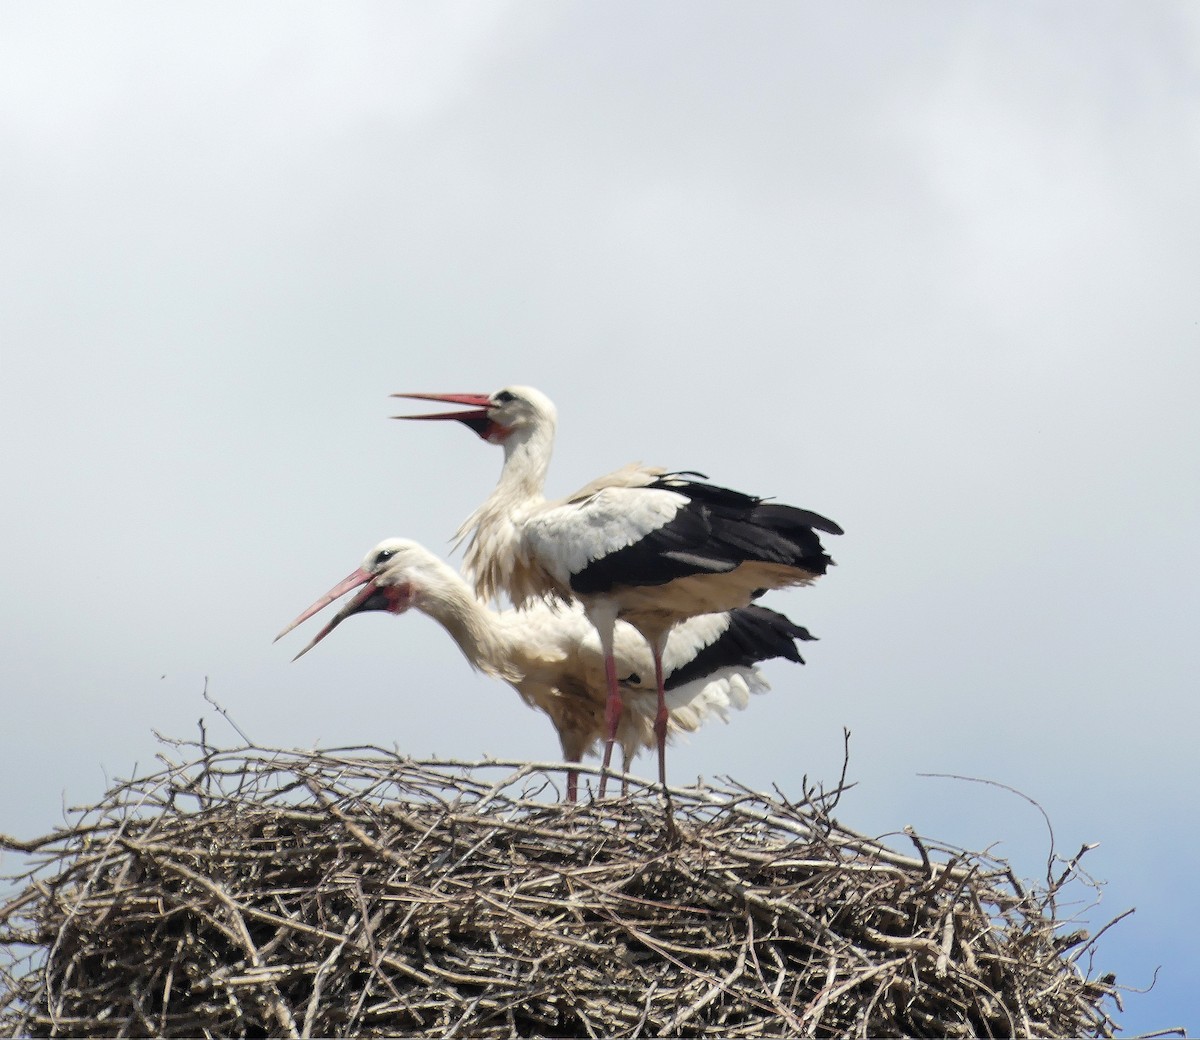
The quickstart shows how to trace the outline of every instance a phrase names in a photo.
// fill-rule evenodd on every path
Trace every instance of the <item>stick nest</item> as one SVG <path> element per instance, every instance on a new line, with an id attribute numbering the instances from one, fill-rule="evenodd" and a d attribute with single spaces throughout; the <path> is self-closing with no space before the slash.
<path id="1" fill-rule="evenodd" d="M 841 792 L 808 791 L 799 803 L 732 785 L 672 789 L 673 827 L 659 792 L 643 787 L 624 799 L 568 806 L 551 803 L 563 766 L 413 761 L 373 747 L 308 753 L 251 747 L 228 751 L 174 740 L 154 775 L 117 784 L 69 827 L 32 842 L 0 841 L 28 858 L 0 911 L 0 1032 L 6 1035 L 303 1036 L 315 1035 L 566 1036 L 1114 1036 L 1108 1003 L 1120 1004 L 1112 976 L 1090 977 L 1080 962 L 1096 941 L 1080 930 L 1066 934 L 1055 903 L 1064 883 L 1085 878 L 1074 861 L 1039 885 L 1023 885 L 1003 861 L 908 837 L 917 854 L 908 857 L 838 824 L 830 814 Z"/>

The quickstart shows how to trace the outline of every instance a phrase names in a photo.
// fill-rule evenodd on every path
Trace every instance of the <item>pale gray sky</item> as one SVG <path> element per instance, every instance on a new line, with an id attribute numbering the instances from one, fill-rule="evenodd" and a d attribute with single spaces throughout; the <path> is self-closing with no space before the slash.
<path id="1" fill-rule="evenodd" d="M 1014 785 L 1046 807 L 1063 854 L 1096 840 L 1090 869 L 1110 882 L 1094 926 L 1133 904 L 1139 911 L 1103 939 L 1101 967 L 1152 993 L 1127 997 L 1129 1031 L 1197 1022 L 1195 744 L 1200 320 L 1200 9 L 1190 3 L 626 3 L 58 4 L 37 1 L 0 9 L 0 420 L 4 442 L 4 786 L 0 830 L 37 834 L 59 821 L 61 804 L 95 801 L 109 775 L 151 766 L 152 732 L 234 736 L 201 698 L 203 682 L 256 741 L 291 746 L 384 743 L 419 755 L 548 757 L 554 734 L 508 688 L 471 674 L 449 641 L 424 617 L 358 619 L 292 666 L 305 635 L 275 646 L 271 636 L 387 535 L 417 538 L 437 551 L 496 479 L 501 455 L 460 428 L 391 423 L 393 390 L 485 391 L 522 381 L 555 398 L 562 421 L 550 492 L 559 494 L 631 459 L 707 472 L 715 481 L 819 510 L 844 524 L 835 570 L 816 587 L 769 600 L 820 636 L 803 668 L 770 666 L 774 691 L 673 751 L 673 778 L 719 774 L 795 793 L 802 775 L 836 780 L 844 725 L 854 731 L 845 823 L 876 834 L 910 825 L 953 844 L 997 847 L 1027 877 L 1043 872 L 1045 829 L 1032 807 L 995 789 L 918 777 L 919 772 L 958 772 Z"/>

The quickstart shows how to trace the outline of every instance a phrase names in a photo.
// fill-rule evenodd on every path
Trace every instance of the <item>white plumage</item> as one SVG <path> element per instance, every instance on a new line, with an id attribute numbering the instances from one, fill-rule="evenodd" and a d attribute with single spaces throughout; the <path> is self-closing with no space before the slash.
<path id="1" fill-rule="evenodd" d="M 670 630 L 685 618 L 747 606 L 763 590 L 808 584 L 831 565 L 816 532 L 841 534 L 839 526 L 819 515 L 691 479 L 695 474 L 675 473 L 634 464 L 602 477 L 560 502 L 548 502 L 542 493 L 554 442 L 556 411 L 549 399 L 531 387 L 513 386 L 492 394 L 394 394 L 468 405 L 471 410 L 403 418 L 460 420 L 489 442 L 503 445 L 506 460 L 494 491 L 458 530 L 459 541 L 467 541 L 465 568 L 484 600 L 506 593 L 517 606 L 548 596 L 564 601 L 579 600 L 598 634 L 602 648 L 611 657 L 618 617 L 635 627 L 648 642 L 656 669 L 659 703 L 656 717 L 660 778 L 665 786 L 665 738 L 668 718 L 660 659 Z M 608 669 L 606 767 L 622 712 L 616 674 Z"/>
<path id="2" fill-rule="evenodd" d="M 578 604 L 533 603 L 527 610 L 492 611 L 477 599 L 463 578 L 442 560 L 415 542 L 391 538 L 372 549 L 359 568 L 294 620 L 281 636 L 350 590 L 362 587 L 298 655 L 304 654 L 347 617 L 364 611 L 385 610 L 398 614 L 413 608 L 433 618 L 451 635 L 471 665 L 512 685 L 527 703 L 547 714 L 557 731 L 565 761 L 580 762 L 605 734 L 606 683 L 604 657 L 597 633 Z M 730 708 L 744 709 L 750 695 L 769 688 L 754 662 L 780 655 L 801 662 L 792 640 L 813 638 L 779 614 L 756 608 L 750 611 L 696 617 L 676 627 L 667 643 L 663 664 L 667 679 L 668 732 L 693 731 L 714 715 L 727 719 Z M 625 768 L 636 754 L 655 743 L 654 720 L 658 706 L 652 658 L 643 638 L 630 625 L 618 624 L 614 633 L 614 655 L 624 708 L 615 737 L 624 750 Z M 568 775 L 568 801 L 576 798 L 577 776 Z"/>

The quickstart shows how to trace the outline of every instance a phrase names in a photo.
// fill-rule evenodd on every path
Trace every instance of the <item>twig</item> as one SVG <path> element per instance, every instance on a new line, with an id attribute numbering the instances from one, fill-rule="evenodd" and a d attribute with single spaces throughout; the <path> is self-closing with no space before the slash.
<path id="1" fill-rule="evenodd" d="M 208 677 L 205 675 L 202 696 L 208 702 L 221 714 L 240 737 L 247 747 L 253 747 L 254 743 L 231 717 L 225 708 L 214 699 L 208 692 Z M 203 738 L 203 723 L 201 719 L 201 730 Z"/>

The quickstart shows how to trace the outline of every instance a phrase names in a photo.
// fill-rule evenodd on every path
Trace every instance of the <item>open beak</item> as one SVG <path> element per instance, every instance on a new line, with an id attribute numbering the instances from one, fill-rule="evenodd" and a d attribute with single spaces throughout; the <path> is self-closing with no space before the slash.
<path id="1" fill-rule="evenodd" d="M 453 411 L 423 414 L 392 416 L 397 419 L 424 420 L 455 420 L 463 423 L 484 439 L 489 439 L 498 428 L 489 418 L 489 410 L 492 406 L 488 395 L 481 394 L 394 393 L 390 396 L 407 399 L 436 401 L 469 406 L 467 411 Z"/>
<path id="2" fill-rule="evenodd" d="M 300 624 L 348 592 L 370 581 L 373 576 L 364 569 L 359 568 L 340 582 L 326 594 L 314 603 L 286 627 L 273 640 L 277 641 Z"/>
<path id="3" fill-rule="evenodd" d="M 408 399 L 436 401 L 468 406 L 471 410 L 466 412 L 460 411 L 398 416 L 392 417 L 400 419 L 433 420 L 476 418 L 486 419 L 491 405 L 489 396 L 484 394 L 446 394 L 424 393 L 394 393 L 392 397 Z"/>
<path id="4" fill-rule="evenodd" d="M 315 646 L 345 619 L 357 613 L 370 610 L 395 610 L 397 603 L 403 596 L 403 590 L 396 587 L 379 587 L 374 581 L 369 579 L 365 587 L 346 603 L 321 631 L 302 649 L 298 652 L 292 660 L 296 660 Z M 326 600 L 322 600 L 317 606 L 323 605 Z"/>

